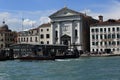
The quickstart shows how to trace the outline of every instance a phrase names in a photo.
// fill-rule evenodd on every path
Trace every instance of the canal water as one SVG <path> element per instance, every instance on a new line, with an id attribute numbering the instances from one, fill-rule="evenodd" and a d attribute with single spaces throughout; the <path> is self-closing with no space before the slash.
<path id="1" fill-rule="evenodd" d="M 1 61 L 0 64 L 0 80 L 120 80 L 120 58 L 119 56 L 117 57 L 92 57 L 88 58 L 70 59 L 60 60 L 60 59 L 53 61 L 21 61 L 17 60 L 11 61 Z"/>

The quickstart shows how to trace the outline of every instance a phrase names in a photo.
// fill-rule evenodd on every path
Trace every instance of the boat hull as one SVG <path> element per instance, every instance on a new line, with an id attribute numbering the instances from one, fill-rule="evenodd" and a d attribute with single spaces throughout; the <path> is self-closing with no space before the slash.
<path id="1" fill-rule="evenodd" d="M 20 57 L 16 59 L 23 60 L 55 60 L 55 58 L 49 57 Z"/>
<path id="2" fill-rule="evenodd" d="M 75 58 L 79 58 L 79 56 L 73 55 L 66 55 L 62 56 L 55 56 L 55 59 L 64 59 Z"/>

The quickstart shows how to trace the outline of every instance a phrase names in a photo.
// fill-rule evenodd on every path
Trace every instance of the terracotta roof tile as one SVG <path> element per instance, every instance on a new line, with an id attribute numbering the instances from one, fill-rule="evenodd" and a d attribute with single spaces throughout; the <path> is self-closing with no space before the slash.
<path id="1" fill-rule="evenodd" d="M 40 27 L 47 27 L 51 26 L 51 23 L 45 23 L 39 26 Z"/>

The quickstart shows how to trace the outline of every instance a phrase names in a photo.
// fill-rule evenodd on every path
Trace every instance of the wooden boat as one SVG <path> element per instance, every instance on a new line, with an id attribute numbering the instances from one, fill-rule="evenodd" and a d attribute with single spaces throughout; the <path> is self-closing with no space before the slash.
<path id="1" fill-rule="evenodd" d="M 55 59 L 64 59 L 75 58 L 79 58 L 80 56 L 79 57 L 79 52 L 76 50 L 72 51 L 67 51 L 63 53 L 65 54 L 61 55 L 55 56 Z"/>
<path id="2" fill-rule="evenodd" d="M 75 58 L 79 58 L 79 56 L 75 55 L 63 55 L 59 56 L 55 56 L 55 59 L 64 59 Z"/>
<path id="3" fill-rule="evenodd" d="M 15 59 L 24 60 L 55 60 L 55 58 L 53 57 L 41 56 L 25 56 L 23 57 L 19 57 Z"/>
<path id="4" fill-rule="evenodd" d="M 14 60 L 14 58 L 6 57 L 0 57 L 0 61 L 12 60 Z"/>

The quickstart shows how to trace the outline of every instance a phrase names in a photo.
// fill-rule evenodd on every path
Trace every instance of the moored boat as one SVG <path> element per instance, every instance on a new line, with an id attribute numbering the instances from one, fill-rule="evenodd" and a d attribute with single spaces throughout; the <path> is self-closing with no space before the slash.
<path id="1" fill-rule="evenodd" d="M 24 57 L 19 57 L 15 59 L 24 60 L 55 60 L 55 58 L 53 57 L 41 56 L 22 56 Z"/>
<path id="2" fill-rule="evenodd" d="M 12 60 L 14 60 L 14 58 L 4 57 L 0 57 L 0 61 Z"/>

